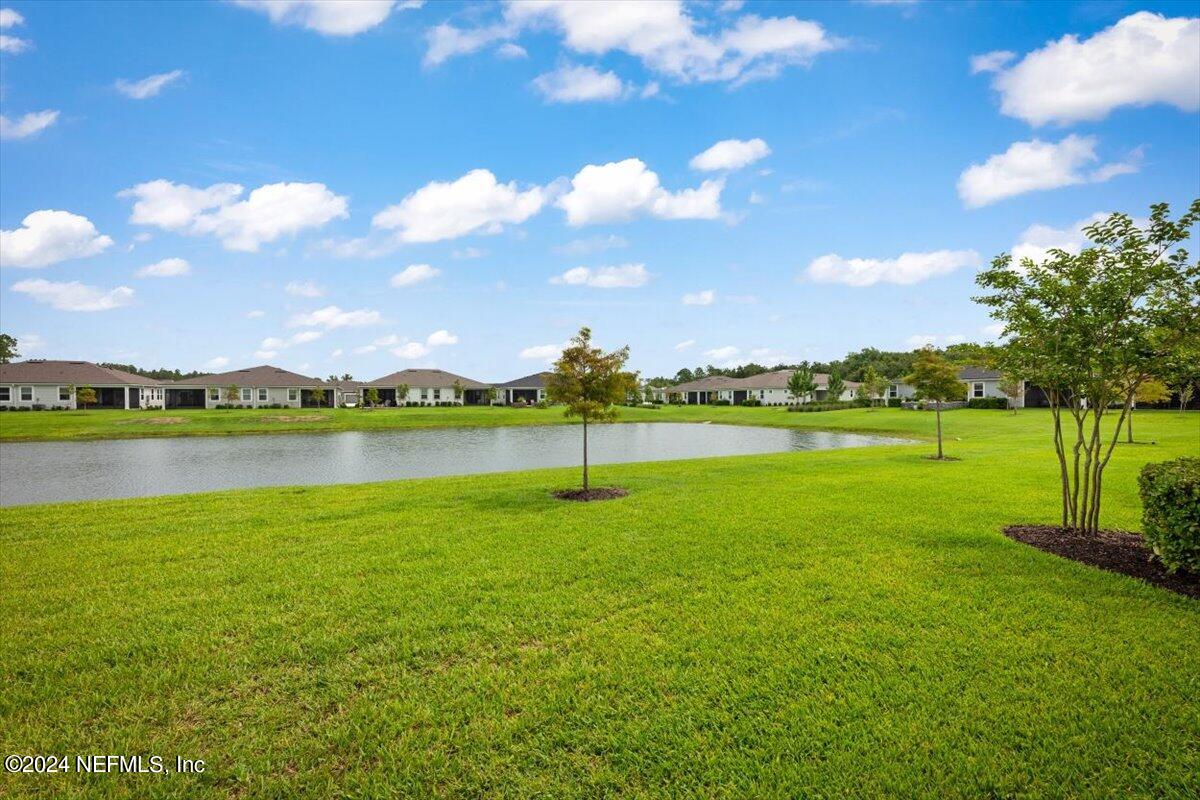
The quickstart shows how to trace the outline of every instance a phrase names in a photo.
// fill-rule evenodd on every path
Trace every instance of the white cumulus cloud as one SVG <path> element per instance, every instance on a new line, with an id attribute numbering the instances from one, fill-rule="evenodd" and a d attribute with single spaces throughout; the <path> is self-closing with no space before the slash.
<path id="1" fill-rule="evenodd" d="M 691 159 L 689 164 L 693 170 L 707 171 L 737 170 L 762 159 L 771 153 L 771 149 L 763 139 L 757 138 L 749 140 L 727 139 L 718 142 Z"/>
<path id="2" fill-rule="evenodd" d="M 519 358 L 524 359 L 535 359 L 547 361 L 553 361 L 557 359 L 562 352 L 563 346 L 555 344 L 547 344 L 527 347 L 521 350 L 519 354 Z"/>
<path id="3" fill-rule="evenodd" d="M 255 189 L 243 200 L 239 200 L 245 189 L 238 184 L 216 184 L 202 189 L 159 179 L 137 185 L 118 193 L 118 197 L 135 198 L 130 223 L 154 226 L 191 235 L 214 235 L 227 250 L 254 252 L 262 245 L 286 235 L 294 235 L 305 229 L 321 227 L 334 219 L 348 217 L 347 198 L 332 193 L 323 183 L 280 183 L 264 185 Z"/>
<path id="4" fill-rule="evenodd" d="M 418 0 L 331 0 L 232 0 L 235 4 L 267 15 L 272 22 L 278 25 L 296 25 L 330 36 L 352 36 L 376 27 L 387 19 L 395 8 L 406 9 L 419 8 L 423 3 Z"/>
<path id="5" fill-rule="evenodd" d="M 997 69 L 992 85 L 1000 94 L 1002 113 L 1036 125 L 1051 123 L 1063 124 L 1104 119 L 1115 109 L 1128 106 L 1141 107 L 1159 103 L 1194 112 L 1200 109 L 1200 18 L 1169 17 L 1141 10 L 1085 40 L 1069 34 L 1030 53 L 1007 69 Z"/>
<path id="6" fill-rule="evenodd" d="M 142 278 L 149 278 L 153 277 L 160 278 L 175 277 L 189 274 L 191 269 L 189 262 L 181 258 L 167 258 L 151 264 L 146 265 L 136 271 L 135 277 Z"/>
<path id="7" fill-rule="evenodd" d="M 390 350 L 392 354 L 399 358 L 410 360 L 425 357 L 431 352 L 431 348 L 428 346 L 419 342 L 408 342 Z"/>
<path id="8" fill-rule="evenodd" d="M 411 264 L 392 276 L 390 280 L 390 285 L 395 288 L 402 288 L 414 285 L 421 282 L 433 279 L 441 274 L 441 270 L 426 264 Z"/>
<path id="9" fill-rule="evenodd" d="M 572 65 L 564 65 L 553 71 L 538 75 L 532 82 L 533 87 L 548 101 L 563 103 L 614 100 L 621 98 L 626 93 L 626 85 L 613 71 L 602 72 L 590 66 Z"/>
<path id="10" fill-rule="evenodd" d="M 74 281 L 68 282 L 54 282 L 41 279 L 26 279 L 12 285 L 12 291 L 26 294 L 37 302 L 49 305 L 56 310 L 79 312 L 92 312 L 109 310 L 132 304 L 134 297 L 134 290 L 123 285 L 106 291 L 97 287 Z"/>
<path id="11" fill-rule="evenodd" d="M 948 274 L 960 268 L 977 266 L 980 261 L 978 253 L 973 250 L 940 250 L 929 252 L 904 253 L 897 257 L 888 259 L 866 258 L 844 258 L 837 254 L 827 254 L 814 259 L 807 268 L 807 275 L 813 281 L 827 283 L 840 283 L 856 287 L 870 286 L 880 282 L 904 285 L 914 284 L 938 276 Z"/>
<path id="12" fill-rule="evenodd" d="M 1079 184 L 1104 182 L 1118 175 L 1137 172 L 1141 150 L 1135 150 L 1125 161 L 1109 163 L 1089 169 L 1098 159 L 1096 152 L 1097 141 L 1095 137 L 1070 134 L 1058 143 L 1035 140 L 1014 143 L 1003 153 L 991 156 L 983 164 L 972 164 L 959 176 L 958 193 L 966 208 L 978 208 L 1003 199 L 1025 193 Z"/>
<path id="13" fill-rule="evenodd" d="M 572 268 L 550 279 L 551 284 L 570 285 L 581 285 L 596 288 L 636 288 L 644 285 L 650 280 L 650 275 L 641 263 L 612 266 L 604 266 L 592 268 L 584 266 Z"/>
<path id="14" fill-rule="evenodd" d="M 505 224 L 520 224 L 540 211 L 546 199 L 544 190 L 539 186 L 520 191 L 515 182 L 500 184 L 488 169 L 475 169 L 453 182 L 432 182 L 404 198 L 400 203 L 387 207 L 374 216 L 372 223 L 375 228 L 397 231 L 400 239 L 406 242 L 430 242 L 455 238 L 472 233 L 499 233 Z"/>
<path id="15" fill-rule="evenodd" d="M 1017 56 L 1014 52 L 1003 50 L 999 50 L 971 56 L 969 60 L 971 74 L 989 73 L 998 72 Z"/>
<path id="16" fill-rule="evenodd" d="M 16 119 L 11 119 L 4 115 L 0 115 L 0 140 L 18 140 L 33 137 L 54 124 L 57 120 L 60 112 L 56 110 L 44 110 L 39 112 L 29 112 Z"/>
<path id="17" fill-rule="evenodd" d="M 726 361 L 735 357 L 740 353 L 740 348 L 733 346 L 725 346 L 708 350 L 704 354 L 709 357 L 721 361 Z"/>
<path id="18" fill-rule="evenodd" d="M 671 192 L 661 186 L 658 175 L 637 158 L 630 158 L 619 162 L 585 166 L 571 180 L 571 189 L 558 198 L 557 205 L 566 212 L 568 223 L 573 226 L 626 221 L 642 215 L 666 219 L 715 219 L 721 214 L 720 195 L 725 183 L 721 179 L 704 181 L 700 187 Z"/>
<path id="19" fill-rule="evenodd" d="M 171 71 L 152 75 L 137 81 L 131 81 L 123 79 L 118 79 L 113 86 L 121 93 L 130 98 L 140 100 L 155 97 L 165 88 L 172 83 L 180 79 L 185 74 L 183 70 L 176 69 Z"/>
<path id="20" fill-rule="evenodd" d="M 1076 255 L 1089 240 L 1083 229 L 1108 217 L 1107 213 L 1097 212 L 1064 228 L 1056 228 L 1041 223 L 1031 225 L 1022 232 L 1011 250 L 1014 266 L 1020 268 L 1021 263 L 1027 259 L 1039 264 L 1046 260 L 1051 249 L 1058 249 Z"/>
<path id="21" fill-rule="evenodd" d="M 359 327 L 373 325 L 382 322 L 382 316 L 379 311 L 364 309 L 345 311 L 335 305 L 331 305 L 312 312 L 293 315 L 288 322 L 288 327 L 321 327 L 328 330 L 344 327 Z"/>
<path id="22" fill-rule="evenodd" d="M 692 293 L 687 293 L 683 295 L 682 300 L 683 305 L 698 306 L 709 306 L 714 304 L 716 300 L 716 295 L 715 291 L 710 289 Z"/>
<path id="23" fill-rule="evenodd" d="M 448 346 L 454 345 L 458 343 L 458 336 L 447 330 L 443 329 L 430 333 L 426 340 L 426 345 L 431 347 Z"/>
<path id="24" fill-rule="evenodd" d="M 101 253 L 114 243 L 108 235 L 100 234 L 92 222 L 83 216 L 60 210 L 39 210 L 28 214 L 22 221 L 21 228 L 0 231 L 0 265 L 11 267 L 40 268 L 66 260 L 89 257 Z"/>
<path id="25" fill-rule="evenodd" d="M 208 370 L 217 370 L 226 366 L 230 363 L 230 359 L 224 356 L 216 356 L 203 364 L 201 368 Z"/>
<path id="26" fill-rule="evenodd" d="M 689 339 L 680 342 L 673 346 L 673 350 L 681 352 L 690 348 L 695 345 L 696 341 L 693 339 Z"/>
<path id="27" fill-rule="evenodd" d="M 291 281 L 285 285 L 284 290 L 287 294 L 298 297 L 315 298 L 324 296 L 325 290 L 313 281 Z"/>

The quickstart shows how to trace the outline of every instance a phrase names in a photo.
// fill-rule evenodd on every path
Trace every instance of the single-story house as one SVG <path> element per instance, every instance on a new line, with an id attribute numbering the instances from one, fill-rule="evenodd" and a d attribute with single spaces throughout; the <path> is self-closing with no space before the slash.
<path id="1" fill-rule="evenodd" d="M 333 405 L 355 407 L 361 404 L 362 386 L 362 381 L 339 379 L 335 381 L 327 381 L 323 384 L 333 392 Z"/>
<path id="2" fill-rule="evenodd" d="M 164 401 L 164 384 L 158 380 L 82 361 L 32 359 L 21 362 L 0 364 L 0 406 L 11 408 L 31 408 L 35 407 L 75 409 L 81 405 L 77 403 L 77 390 L 87 386 L 95 391 L 96 403 L 87 404 L 89 408 L 137 409 L 142 408 L 162 408 Z"/>
<path id="3" fill-rule="evenodd" d="M 957 377 L 964 385 L 964 400 L 988 398 L 1009 399 L 1000 386 L 1004 379 L 1002 371 L 969 366 L 959 370 Z M 900 379 L 889 380 L 887 399 L 914 400 L 916 392 L 916 388 Z M 1022 394 L 1015 398 L 1015 406 L 1020 408 L 1025 406 L 1025 392 L 1023 388 Z"/>
<path id="4" fill-rule="evenodd" d="M 712 376 L 663 389 L 665 396 L 678 395 L 685 404 L 712 403 L 721 400 L 737 405 L 749 399 L 757 400 L 764 405 L 783 405 L 828 400 L 828 383 L 830 376 L 825 373 L 814 373 L 813 378 L 817 388 L 812 398 L 795 398 L 786 387 L 795 370 L 784 369 L 739 379 L 720 376 Z M 852 400 L 858 395 L 859 383 L 846 381 L 839 400 Z"/>
<path id="5" fill-rule="evenodd" d="M 405 369 L 360 385 L 365 398 L 368 389 L 374 388 L 379 396 L 380 403 L 387 406 L 404 405 L 429 405 L 446 404 L 469 405 L 490 405 L 489 393 L 490 385 L 438 369 Z M 407 394 L 399 397 L 396 389 L 401 386 L 408 386 Z"/>
<path id="6" fill-rule="evenodd" d="M 497 400 L 507 405 L 518 401 L 522 401 L 532 404 L 546 399 L 546 381 L 552 373 L 543 371 L 504 383 L 496 384 Z"/>
<path id="7" fill-rule="evenodd" d="M 254 367 L 182 379 L 166 385 L 166 408 L 213 408 L 219 405 L 230 405 L 251 407 L 280 406 L 297 408 L 316 405 L 316 393 L 320 393 L 322 405 L 329 406 L 334 402 L 334 389 L 324 381 L 269 365 Z"/>

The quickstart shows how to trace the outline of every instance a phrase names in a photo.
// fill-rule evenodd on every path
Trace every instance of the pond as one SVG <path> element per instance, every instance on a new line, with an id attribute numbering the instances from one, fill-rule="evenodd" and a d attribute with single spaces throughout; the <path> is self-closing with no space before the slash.
<path id="1" fill-rule="evenodd" d="M 79 442 L 0 443 L 0 506 L 94 499 L 124 498 L 264 486 L 357 483 L 386 480 L 576 466 L 581 463 L 582 434 L 579 425 L 478 428 L 442 428 L 399 431 L 157 438 Z M 872 435 L 708 424 L 662 423 L 627 423 L 591 427 L 589 437 L 590 464 L 598 464 L 830 449 L 901 443 L 907 440 Z"/>

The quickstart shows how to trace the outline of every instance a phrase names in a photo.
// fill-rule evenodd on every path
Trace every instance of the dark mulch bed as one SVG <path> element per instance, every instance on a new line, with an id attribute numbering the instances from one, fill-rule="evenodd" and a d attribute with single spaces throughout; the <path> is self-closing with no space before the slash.
<path id="1" fill-rule="evenodd" d="M 956 457 L 950 456 L 945 456 L 939 457 L 935 455 L 928 455 L 923 457 L 928 460 L 951 462 L 961 461 L 961 459 Z"/>
<path id="2" fill-rule="evenodd" d="M 1005 536 L 1045 551 L 1108 571 L 1124 574 L 1190 597 L 1200 598 L 1200 575 L 1183 572 L 1169 573 L 1146 546 L 1141 535 L 1122 531 L 1102 530 L 1094 537 L 1054 526 L 1036 525 L 1017 525 L 1004 528 Z"/>
<path id="3" fill-rule="evenodd" d="M 554 496 L 559 499 L 580 502 L 586 502 L 615 499 L 627 496 L 629 491 L 619 487 L 594 487 L 587 490 L 579 489 L 562 490 L 554 492 Z"/>

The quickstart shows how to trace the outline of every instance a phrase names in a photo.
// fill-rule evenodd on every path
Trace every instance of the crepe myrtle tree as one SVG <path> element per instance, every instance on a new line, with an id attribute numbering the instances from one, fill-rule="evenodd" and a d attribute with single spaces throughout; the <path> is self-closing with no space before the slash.
<path id="1" fill-rule="evenodd" d="M 1011 254 L 1001 254 L 975 280 L 987 293 L 974 299 L 989 308 L 991 316 L 1005 325 L 1008 342 L 998 356 L 1000 368 L 1020 375 L 1045 389 L 1049 397 L 1061 492 L 1061 528 L 1093 534 L 1099 531 L 1103 475 L 1140 386 L 1193 343 L 1200 324 L 1200 263 L 1190 262 L 1188 252 L 1180 246 L 1200 219 L 1200 198 L 1175 221 L 1166 203 L 1153 205 L 1147 225 L 1140 227 L 1126 214 L 1115 213 L 1083 230 L 1090 243 L 1076 255 L 1055 248 L 1040 264 L 1027 258 L 1014 265 Z M 1103 427 L 1108 414 L 1119 415 L 1115 426 Z"/>
<path id="2" fill-rule="evenodd" d="M 623 370 L 630 354 L 628 346 L 606 353 L 600 348 L 592 346 L 591 331 L 585 325 L 562 352 L 546 382 L 548 400 L 565 405 L 564 416 L 581 418 L 583 433 L 583 462 L 582 479 L 584 492 L 589 491 L 588 448 L 588 424 L 614 420 L 618 413 L 616 406 L 623 402 L 637 382 L 637 374 Z"/>
<path id="3" fill-rule="evenodd" d="M 367 387 L 364 392 L 363 397 L 365 405 L 370 407 L 374 407 L 378 405 L 380 401 L 379 393 L 377 387 Z"/>
<path id="4" fill-rule="evenodd" d="M 320 408 L 323 406 L 325 399 L 325 390 L 319 385 L 315 385 L 310 391 L 310 396 L 315 407 Z"/>
<path id="5" fill-rule="evenodd" d="M 395 386 L 396 398 L 396 404 L 398 408 L 403 405 L 407 405 L 407 400 L 410 389 L 410 386 L 406 383 L 402 383 Z"/>
<path id="6" fill-rule="evenodd" d="M 1024 393 L 1024 380 L 1019 377 L 1006 373 L 1002 377 L 998 384 L 998 388 L 1006 395 L 1008 407 L 1014 415 L 1018 412 L 1018 401 Z"/>
<path id="7" fill-rule="evenodd" d="M 913 385 L 917 399 L 933 401 L 937 420 L 937 460 L 944 460 L 941 414 L 943 402 L 960 400 L 965 397 L 966 389 L 963 383 L 958 379 L 956 366 L 947 361 L 932 348 L 928 346 L 919 351 L 912 374 L 904 378 L 904 382 Z"/>
<path id="8" fill-rule="evenodd" d="M 226 389 L 226 395 L 227 403 L 232 406 L 240 402 L 240 388 L 235 384 L 231 384 Z"/>
<path id="9" fill-rule="evenodd" d="M 887 382 L 876 370 L 873 366 L 867 366 L 864 372 L 860 384 L 860 393 L 865 394 L 871 404 L 874 405 L 876 400 L 884 395 L 887 389 Z"/>
<path id="10" fill-rule="evenodd" d="M 802 368 L 794 371 L 787 381 L 787 387 L 790 394 L 798 400 L 803 401 L 811 398 L 816 390 L 816 382 L 812 371 L 806 368 Z"/>
<path id="11" fill-rule="evenodd" d="M 485 390 L 485 395 L 489 406 L 495 404 L 498 396 L 498 390 L 493 386 L 488 386 Z"/>

